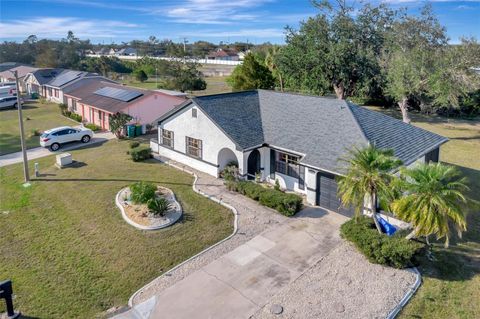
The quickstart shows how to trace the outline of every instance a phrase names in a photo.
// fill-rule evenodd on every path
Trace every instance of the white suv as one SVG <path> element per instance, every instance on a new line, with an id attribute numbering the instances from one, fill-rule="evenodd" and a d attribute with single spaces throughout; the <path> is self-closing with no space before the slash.
<path id="1" fill-rule="evenodd" d="M 92 130 L 83 127 L 79 128 L 74 128 L 65 126 L 63 127 L 59 127 L 45 131 L 40 137 L 40 145 L 43 147 L 49 147 L 53 151 L 57 151 L 62 144 L 70 142 L 79 141 L 86 143 L 90 141 L 93 136 Z"/>
<path id="2" fill-rule="evenodd" d="M 0 97 L 0 109 L 7 108 L 12 108 L 10 107 L 16 108 L 17 106 L 17 96 L 8 96 L 6 97 Z M 22 105 L 23 105 L 23 101 L 21 100 Z"/>

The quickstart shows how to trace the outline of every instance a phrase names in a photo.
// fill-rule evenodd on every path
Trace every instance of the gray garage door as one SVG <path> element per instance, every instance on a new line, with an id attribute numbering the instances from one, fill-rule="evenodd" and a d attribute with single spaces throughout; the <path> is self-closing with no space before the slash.
<path id="1" fill-rule="evenodd" d="M 317 175 L 317 187 L 316 191 L 317 199 L 317 205 L 325 208 L 339 213 L 348 217 L 353 217 L 355 211 L 351 208 L 346 208 L 342 205 L 340 200 L 337 196 L 337 183 L 335 180 L 335 175 L 323 172 L 319 172 Z"/>

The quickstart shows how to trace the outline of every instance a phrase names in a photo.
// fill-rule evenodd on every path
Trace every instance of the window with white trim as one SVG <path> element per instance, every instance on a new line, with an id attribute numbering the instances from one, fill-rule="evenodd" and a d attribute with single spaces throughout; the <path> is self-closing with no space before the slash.
<path id="1" fill-rule="evenodd" d="M 297 178 L 299 177 L 299 156 L 292 155 L 287 153 L 277 152 L 276 167 L 276 172 Z"/>
<path id="2" fill-rule="evenodd" d="M 173 148 L 174 144 L 174 133 L 175 132 L 164 129 L 162 129 L 162 145 L 172 148 Z"/>
<path id="3" fill-rule="evenodd" d="M 198 139 L 195 139 L 190 137 L 186 137 L 186 154 L 187 154 L 193 157 L 202 158 L 202 141 Z"/>

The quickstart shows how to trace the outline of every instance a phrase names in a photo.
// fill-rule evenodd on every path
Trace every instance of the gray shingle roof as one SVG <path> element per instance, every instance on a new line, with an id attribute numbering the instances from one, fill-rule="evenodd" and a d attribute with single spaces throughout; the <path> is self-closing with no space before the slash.
<path id="1" fill-rule="evenodd" d="M 197 97 L 191 100 L 201 109 L 242 149 L 252 148 L 264 144 L 302 154 L 302 163 L 336 173 L 345 171 L 338 159 L 346 156 L 348 150 L 355 146 L 374 144 L 379 147 L 393 149 L 394 153 L 407 165 L 429 151 L 446 142 L 446 138 L 385 115 L 336 99 L 263 90 L 257 90 Z M 185 103 L 159 120 L 164 120 L 189 103 Z"/>
<path id="2" fill-rule="evenodd" d="M 444 143 L 449 140 L 444 137 L 412 125 L 406 123 L 386 115 L 354 105 L 350 104 L 350 108 L 356 120 L 359 124 L 370 143 L 380 148 L 387 149 L 393 149 L 396 157 L 403 161 L 406 166 L 418 158 L 439 145 Z"/>
<path id="3" fill-rule="evenodd" d="M 253 91 L 242 92 L 198 97 L 191 99 L 204 111 L 239 147 L 243 149 L 260 145 L 264 143 L 264 136 L 262 128 L 262 122 L 259 101 L 257 92 Z"/>

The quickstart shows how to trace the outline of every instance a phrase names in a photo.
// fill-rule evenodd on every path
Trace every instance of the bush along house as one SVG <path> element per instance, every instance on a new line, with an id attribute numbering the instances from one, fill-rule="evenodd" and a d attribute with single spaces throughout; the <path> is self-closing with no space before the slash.
<path id="1" fill-rule="evenodd" d="M 395 155 L 407 166 L 426 161 L 439 161 L 439 148 L 448 139 L 393 118 L 341 100 L 315 96 L 308 96 L 263 90 L 256 90 L 197 97 L 187 100 L 161 117 L 158 122 L 158 140 L 150 142 L 152 149 L 160 155 L 218 177 L 221 171 L 232 161 L 238 163 L 239 173 L 242 178 L 249 179 L 259 178 L 270 183 L 278 182 L 282 188 L 305 195 L 308 202 L 351 217 L 353 210 L 342 207 L 337 194 L 336 176 L 345 173 L 344 165 L 340 159 L 346 156 L 349 149 L 373 144 L 380 148 L 393 149 Z"/>
<path id="2" fill-rule="evenodd" d="M 118 84 L 112 81 L 88 79 L 84 79 L 79 87 L 65 94 L 67 101 L 68 109 L 82 117 L 83 122 L 95 124 L 105 130 L 109 130 L 109 117 L 118 112 L 129 114 L 132 118 L 131 124 L 141 124 L 144 133 L 147 125 L 155 123 L 157 119 L 186 100 L 182 97 L 178 97 L 155 91 L 133 88 Z"/>

